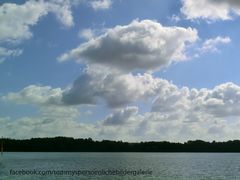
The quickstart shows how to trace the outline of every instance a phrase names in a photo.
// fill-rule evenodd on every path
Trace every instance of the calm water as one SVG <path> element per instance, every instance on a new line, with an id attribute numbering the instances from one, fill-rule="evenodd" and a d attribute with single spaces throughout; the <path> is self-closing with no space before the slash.
<path id="1" fill-rule="evenodd" d="M 159 179 L 168 180 L 179 179 L 186 180 L 190 179 L 195 180 L 199 179 L 204 180 L 215 179 L 219 180 L 224 179 L 228 180 L 235 179 L 240 179 L 240 154 L 196 153 L 5 153 L 3 157 L 0 160 L 0 179 L 21 179 L 25 180 L 32 179 L 30 180 L 47 179 Z M 135 176 L 131 175 L 121 176 L 74 176 L 62 176 L 60 175 L 56 176 L 52 175 L 44 176 L 37 175 L 31 176 L 27 175 L 19 176 L 10 175 L 10 169 L 15 170 L 35 170 L 42 171 L 53 170 L 57 171 L 66 170 L 106 170 L 108 169 L 113 170 L 115 169 L 122 170 L 126 169 L 131 170 L 139 170 L 139 169 L 152 171 L 152 175 L 141 175 Z"/>

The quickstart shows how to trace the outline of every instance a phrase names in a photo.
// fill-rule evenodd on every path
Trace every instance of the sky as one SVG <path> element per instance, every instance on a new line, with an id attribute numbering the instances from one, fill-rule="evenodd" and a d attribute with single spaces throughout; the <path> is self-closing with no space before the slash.
<path id="1" fill-rule="evenodd" d="M 238 139 L 240 124 L 240 87 L 239 58 L 240 2 L 236 0 L 130 0 L 27 0 L 0 1 L 0 136 L 19 139 L 37 137 L 67 136 L 78 138 L 86 138 L 131 141 L 173 141 L 180 142 L 199 139 L 210 141 L 222 141 Z"/>

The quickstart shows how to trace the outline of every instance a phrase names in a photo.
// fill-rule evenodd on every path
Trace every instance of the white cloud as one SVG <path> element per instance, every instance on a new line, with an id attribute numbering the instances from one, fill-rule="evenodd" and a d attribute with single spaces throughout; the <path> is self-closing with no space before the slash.
<path id="1" fill-rule="evenodd" d="M 240 1 L 236 0 L 187 0 L 182 0 L 183 6 L 180 11 L 185 15 L 187 19 L 193 19 L 200 18 L 208 20 L 227 20 L 232 19 L 232 14 L 234 13 L 238 15 L 240 15 Z"/>
<path id="2" fill-rule="evenodd" d="M 31 27 L 37 24 L 41 19 L 43 17 L 50 13 L 53 13 L 61 24 L 62 24 L 66 27 L 70 27 L 74 25 L 74 22 L 71 7 L 78 5 L 85 0 L 48 0 L 50 1 L 44 0 L 28 0 L 23 4 L 7 3 L 3 3 L 0 7 L 0 43 L 10 43 L 15 45 L 23 41 L 23 40 L 30 39 L 33 35 L 31 31 Z M 15 54 L 20 54 L 20 50 L 17 49 L 15 50 L 8 49 L 4 48 L 0 48 L 0 62 L 3 62 L 6 58 L 1 56 L 7 56 Z M 94 4 L 94 8 L 97 8 L 98 5 L 100 9 L 107 8 L 107 3 L 110 3 L 112 1 L 101 1 L 97 0 L 92 2 Z"/>
<path id="3" fill-rule="evenodd" d="M 2 61 L 2 63 L 7 59 L 5 58 L 20 56 L 22 54 L 23 50 L 21 49 L 7 49 L 3 47 L 0 47 L 0 62 L 1 60 L 0 65 Z"/>
<path id="4" fill-rule="evenodd" d="M 0 128 L 1 133 L 4 137 L 19 138 L 45 137 L 60 136 L 69 136 L 79 138 L 85 138 L 89 137 L 100 140 L 105 139 L 132 141 L 177 141 L 184 141 L 197 139 L 201 139 L 210 141 L 214 140 L 221 141 L 234 139 L 240 135 L 239 130 L 240 124 L 238 120 L 234 119 L 217 119 L 212 118 L 204 121 L 188 122 L 184 122 L 184 119 L 180 118 L 176 119 L 168 119 L 159 112 L 153 112 L 140 115 L 137 112 L 138 107 L 128 107 L 114 112 L 102 121 L 93 123 L 85 123 L 76 120 L 80 118 L 77 110 L 72 107 L 53 107 L 50 109 L 41 109 L 40 116 L 30 117 L 22 117 L 18 119 L 13 119 L 6 117 L 0 117 L 0 122 L 2 125 Z"/>
<path id="5" fill-rule="evenodd" d="M 74 5 L 74 2 L 76 3 L 77 1 L 72 2 L 68 0 L 52 0 L 50 1 L 45 1 L 46 7 L 49 12 L 51 12 L 56 15 L 57 19 L 66 27 L 70 27 L 74 25 L 74 22 L 71 9 L 71 6 Z M 79 2 L 81 2 L 80 0 Z"/>
<path id="6" fill-rule="evenodd" d="M 169 83 L 156 94 L 157 98 L 153 103 L 152 112 L 148 112 L 142 115 L 139 115 L 136 110 L 130 111 L 127 109 L 118 110 L 114 113 L 108 116 L 103 122 L 104 135 L 108 135 L 117 139 L 125 138 L 128 140 L 156 140 L 185 141 L 190 139 L 217 140 L 225 140 L 234 139 L 237 137 L 235 133 L 239 134 L 238 129 L 240 126 L 239 120 L 240 116 L 240 87 L 232 83 L 227 83 L 219 85 L 212 89 L 190 89 L 185 87 L 179 88 L 173 84 Z"/>
<path id="7" fill-rule="evenodd" d="M 169 87 L 169 82 L 165 80 L 159 78 L 155 78 L 150 74 L 146 74 L 148 73 L 134 75 L 131 73 L 125 74 L 121 74 L 107 70 L 101 67 L 95 66 L 93 67 L 88 67 L 75 81 L 71 87 L 64 90 L 60 88 L 53 88 L 49 86 L 31 85 L 24 88 L 21 91 L 9 93 L 1 98 L 3 100 L 12 102 L 20 104 L 24 104 L 49 105 L 60 105 L 64 106 L 72 105 L 101 104 L 102 102 L 106 103 L 108 107 L 113 108 L 122 107 L 132 103 L 139 102 L 139 101 L 150 102 L 158 93 L 164 89 Z"/>
<path id="8" fill-rule="evenodd" d="M 198 39 L 197 30 L 191 28 L 173 27 L 165 27 L 154 21 L 148 20 L 138 21 L 136 20 L 125 26 L 117 26 L 111 29 L 109 29 L 103 34 L 82 44 L 78 47 L 60 56 L 59 61 L 61 62 L 73 59 L 81 63 L 85 63 L 105 65 L 126 71 L 130 71 L 136 69 L 150 70 L 159 69 L 170 64 L 175 61 L 175 62 L 180 61 L 186 58 L 185 50 L 188 43 L 193 43 Z"/>
<path id="9" fill-rule="evenodd" d="M 19 5 L 11 3 L 4 3 L 4 4 L 0 6 L 0 41 L 22 41 L 20 40 L 31 38 L 32 34 L 29 29 L 29 26 L 35 25 L 39 20 L 40 18 L 41 17 L 47 14 L 47 11 L 45 5 L 42 0 L 38 2 L 36 1 L 27 1 L 25 4 Z"/>
<path id="10" fill-rule="evenodd" d="M 41 1 L 29 0 L 23 4 L 5 3 L 0 6 L 0 42 L 7 41 L 21 41 L 25 39 L 29 39 L 32 35 L 31 30 L 30 32 L 30 27 L 36 25 L 41 18 L 51 12 L 56 15 L 57 19 L 65 26 L 69 27 L 74 24 L 71 9 L 72 4 L 68 1 L 62 1 L 64 0 L 59 1 L 55 0 L 47 1 L 39 0 Z"/>
<path id="11" fill-rule="evenodd" d="M 56 0 L 46 1 L 40 0 L 38 1 L 34 0 L 30 0 L 23 3 L 25 4 L 4 3 L 0 6 L 0 44 L 6 43 L 10 43 L 11 45 L 15 45 L 23 41 L 32 37 L 33 35 L 30 28 L 38 23 L 42 17 L 46 16 L 49 12 L 55 14 L 57 18 L 64 26 L 69 27 L 73 26 L 74 23 L 73 20 L 71 9 L 72 4 L 67 0 Z M 0 61 L 3 62 L 6 58 L 10 56 L 15 57 L 21 54 L 23 50 L 17 49 L 8 49 L 0 46 Z"/>
<path id="12" fill-rule="evenodd" d="M 211 52 L 217 52 L 219 51 L 218 48 L 219 45 L 227 44 L 231 42 L 231 39 L 228 37 L 224 37 L 218 36 L 215 38 L 207 39 L 202 45 L 202 47 L 198 50 L 202 53 Z"/>
<path id="13" fill-rule="evenodd" d="M 197 115 L 203 119 L 196 121 L 187 121 L 185 116 L 181 115 L 181 111 L 174 112 L 172 111 L 168 113 L 156 112 L 149 112 L 141 115 L 134 113 L 127 113 L 126 117 L 125 114 L 126 109 L 122 109 L 110 115 L 103 121 L 102 126 L 99 127 L 101 130 L 98 137 L 106 137 L 112 139 L 132 141 L 167 141 L 183 141 L 201 139 L 209 141 L 215 140 L 220 141 L 235 139 L 239 133 L 238 129 L 240 124 L 238 117 L 227 117 L 221 118 L 213 116 L 206 116 L 202 111 L 197 112 L 203 115 L 201 116 Z M 108 119 L 109 123 L 106 123 Z"/>
<path id="14" fill-rule="evenodd" d="M 235 139 L 240 135 L 239 131 L 240 125 L 238 121 L 226 120 L 219 120 L 217 121 L 213 120 L 201 122 L 188 123 L 181 121 L 168 121 L 158 113 L 149 113 L 142 116 L 138 114 L 133 114 L 126 119 L 128 120 L 119 124 L 109 124 L 107 125 L 103 123 L 85 123 L 77 121 L 75 117 L 67 111 L 61 111 L 64 113 L 54 116 L 45 114 L 44 116 L 38 117 L 24 117 L 17 119 L 13 119 L 6 117 L 0 117 L 0 122 L 3 126 L 0 126 L 1 135 L 5 137 L 18 138 L 47 137 L 60 136 L 69 136 L 79 138 L 85 138 L 89 137 L 100 140 L 105 139 L 132 141 L 175 141 L 183 141 L 201 139 L 211 141 L 213 140 L 220 141 Z M 53 108 L 53 114 L 56 114 Z M 72 116 L 67 117 L 68 115 Z"/>
<path id="15" fill-rule="evenodd" d="M 154 79 L 153 75 L 147 74 L 142 74 L 134 75 L 130 73 L 128 74 L 120 74 L 115 72 L 107 71 L 105 69 L 93 66 L 95 67 L 90 67 L 85 70 L 82 75 L 80 75 L 70 88 L 63 90 L 60 88 L 53 88 L 49 86 L 30 85 L 22 89 L 21 91 L 9 93 L 1 98 L 2 100 L 9 101 L 20 104 L 52 105 L 75 105 L 94 104 L 98 104 L 102 102 L 106 103 L 109 107 L 114 108 L 123 106 L 139 101 L 146 101 L 151 100 L 154 95 L 169 82 L 165 80 L 159 79 Z"/>
<path id="16" fill-rule="evenodd" d="M 174 14 L 174 16 L 173 14 L 170 18 L 170 20 L 176 23 L 180 21 L 182 19 L 180 17 Z"/>
<path id="17" fill-rule="evenodd" d="M 111 7 L 112 3 L 112 1 L 110 0 L 92 0 L 91 5 L 94 10 L 100 10 L 109 9 Z"/>
<path id="18" fill-rule="evenodd" d="M 90 40 L 94 38 L 95 34 L 93 30 L 91 29 L 84 29 L 80 31 L 79 32 L 78 36 L 83 38 L 87 40 Z"/>
<path id="19" fill-rule="evenodd" d="M 232 83 L 227 83 L 216 86 L 214 89 L 200 89 L 200 90 L 185 88 L 180 89 L 175 86 L 170 84 L 169 87 L 160 92 L 160 94 L 153 104 L 152 111 L 156 112 L 160 112 L 163 114 L 169 114 L 179 112 L 183 116 L 186 121 L 200 120 L 204 120 L 208 118 L 223 118 L 233 116 L 240 116 L 240 107 L 239 109 L 240 101 L 240 87 Z"/>
<path id="20" fill-rule="evenodd" d="M 40 108 L 40 116 L 26 116 L 16 119 L 12 119 L 8 117 L 0 117 L 0 123 L 2 124 L 0 128 L 1 134 L 5 137 L 17 138 L 17 139 L 21 138 L 44 137 L 64 136 L 81 137 L 86 138 L 91 136 L 98 137 L 95 135 L 98 131 L 96 127 L 95 129 L 95 125 L 89 124 L 85 124 L 77 121 L 79 114 L 78 110 L 74 107 L 61 107 L 57 106 L 45 107 L 44 106 Z"/>
<path id="21" fill-rule="evenodd" d="M 28 0 L 23 4 L 7 3 L 3 3 L 0 7 L 0 42 L 8 41 L 13 42 L 11 41 L 18 42 L 29 38 L 33 36 L 30 28 L 38 23 L 40 19 L 50 13 L 53 13 L 59 21 L 66 27 L 70 27 L 74 25 L 74 22 L 71 7 L 78 5 L 85 0 Z M 106 0 L 106 2 L 101 0 L 97 0 L 92 2 L 94 4 L 99 5 L 99 8 L 104 8 L 107 4 L 111 2 L 111 1 Z"/>
<path id="22" fill-rule="evenodd" d="M 25 116 L 15 119 L 8 117 L 0 117 L 0 122 L 2 125 L 0 128 L 1 134 L 6 137 L 17 138 L 43 137 L 56 136 L 89 137 L 91 136 L 98 137 L 94 135 L 98 132 L 96 125 L 92 124 L 85 124 L 78 121 L 81 116 L 79 109 L 75 106 L 64 106 L 61 101 L 63 89 L 62 91 L 60 88 L 52 88 L 49 86 L 43 86 L 31 85 L 18 92 L 8 94 L 0 98 L 3 102 L 7 103 L 9 102 L 17 104 L 36 105 L 39 111 L 37 115 L 29 116 Z"/>
<path id="23" fill-rule="evenodd" d="M 61 88 L 56 88 L 54 89 L 49 86 L 43 86 L 31 85 L 24 88 L 19 92 L 11 93 L 9 93 L 5 96 L 1 97 L 2 100 L 7 101 L 13 102 L 19 104 L 27 104 L 46 105 L 61 105 L 61 101 L 63 89 L 62 91 Z"/>
<path id="24" fill-rule="evenodd" d="M 153 101 L 152 108 L 152 112 L 157 112 L 168 119 L 183 119 L 186 121 L 200 121 L 210 117 L 219 118 L 223 118 L 233 116 L 240 117 L 240 88 L 237 84 L 229 83 L 221 84 L 212 89 L 190 89 L 186 87 L 180 88 L 168 81 L 159 78 L 155 78 L 151 75 L 146 73 L 142 75 L 124 74 L 116 74 L 103 72 L 103 69 L 96 70 L 89 68 L 74 82 L 72 87 L 67 90 L 63 90 L 60 88 L 52 88 L 49 86 L 40 86 L 32 85 L 25 88 L 18 92 L 10 93 L 0 98 L 3 100 L 13 102 L 19 104 L 35 104 L 41 106 L 62 106 L 86 104 L 99 104 L 104 100 L 109 107 L 117 107 L 129 105 L 137 102 L 150 100 Z"/>
<path id="25" fill-rule="evenodd" d="M 240 116 L 240 88 L 238 85 L 231 83 L 220 84 L 212 89 L 192 89 L 185 87 L 178 87 L 169 81 L 158 78 L 154 78 L 151 74 L 142 74 L 134 75 L 130 73 L 126 74 L 108 71 L 95 67 L 89 67 L 75 82 L 71 88 L 67 90 L 63 90 L 59 88 L 52 88 L 48 86 L 29 86 L 18 92 L 7 94 L 0 99 L 21 104 L 34 104 L 38 106 L 40 111 L 40 116 L 28 117 L 28 116 L 13 120 L 9 118 L 0 118 L 1 124 L 0 130 L 4 136 L 21 138 L 41 136 L 56 136 L 58 135 L 80 137 L 91 137 L 95 139 L 108 139 L 134 141 L 155 140 L 185 141 L 191 139 L 216 140 L 228 140 L 238 137 L 240 124 L 239 120 Z M 114 109 L 112 113 L 103 119 L 98 119 L 93 123 L 82 123 L 78 108 L 78 106 L 68 106 L 73 105 L 95 103 L 101 103 L 103 99 L 110 107 L 118 107 L 118 109 Z M 130 103 L 136 103 L 146 99 L 150 99 L 152 103 L 152 108 L 150 112 L 140 114 L 139 107 L 134 106 Z M 125 107 L 120 109 L 120 105 Z"/>
<path id="26" fill-rule="evenodd" d="M 54 106 L 49 104 L 48 98 L 42 98 L 43 95 L 34 89 L 35 94 L 28 92 L 24 99 L 20 98 L 7 99 L 20 103 L 32 103 L 40 105 L 40 116 L 30 117 L 23 117 L 15 120 L 5 117 L 0 118 L 1 125 L 0 130 L 4 136 L 12 137 L 25 138 L 41 136 L 56 136 L 91 137 L 95 139 L 107 139 L 133 141 L 154 140 L 186 141 L 191 139 L 216 140 L 225 140 L 234 139 L 239 136 L 240 98 L 240 87 L 232 83 L 227 83 L 219 85 L 212 89 L 190 89 L 185 87 L 180 88 L 165 80 L 164 85 L 152 96 L 156 97 L 152 107 L 152 111 L 140 115 L 138 111 L 139 107 L 131 106 L 115 110 L 104 119 L 91 123 L 83 123 L 78 120 L 81 116 L 76 106 Z M 54 93 L 49 93 L 46 87 L 43 91 L 51 97 L 56 97 Z M 33 100 L 29 100 L 30 95 Z"/>

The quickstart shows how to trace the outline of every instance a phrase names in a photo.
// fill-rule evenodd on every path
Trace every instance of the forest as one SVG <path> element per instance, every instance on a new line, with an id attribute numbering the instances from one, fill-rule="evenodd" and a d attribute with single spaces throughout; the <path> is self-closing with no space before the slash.
<path id="1" fill-rule="evenodd" d="M 43 138 L 19 139 L 15 139 L 3 138 L 1 143 L 4 151 L 13 152 L 240 152 L 240 141 L 238 140 L 223 142 L 207 142 L 200 140 L 188 141 L 184 143 L 179 143 L 163 141 L 155 142 L 157 141 L 145 142 L 137 142 L 133 143 L 120 141 L 111 141 L 109 140 L 95 141 L 90 138 L 84 139 L 76 139 L 69 137 L 53 137 L 51 138 Z"/>

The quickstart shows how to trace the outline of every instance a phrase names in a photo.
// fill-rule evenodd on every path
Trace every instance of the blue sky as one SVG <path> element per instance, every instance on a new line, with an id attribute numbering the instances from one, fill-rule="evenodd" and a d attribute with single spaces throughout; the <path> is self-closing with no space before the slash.
<path id="1" fill-rule="evenodd" d="M 221 140 L 238 138 L 230 129 L 239 126 L 240 109 L 236 107 L 240 104 L 239 77 L 239 40 L 240 20 L 239 16 L 240 4 L 226 1 L 215 3 L 211 0 L 204 0 L 205 10 L 201 11 L 201 4 L 192 0 L 167 0 L 163 1 L 151 0 L 110 0 L 42 1 L 2 1 L 0 9 L 0 19 L 9 19 L 0 22 L 0 61 L 0 120 L 4 125 L 1 131 L 3 136 L 25 138 L 29 137 L 62 135 L 78 137 L 87 137 L 136 141 L 141 140 L 169 140 L 182 141 L 194 138 L 202 138 L 206 140 Z M 165 42 L 166 46 L 158 46 L 152 51 L 150 44 L 156 42 Z M 80 33 L 87 30 L 93 37 L 85 37 Z M 141 31 L 145 31 L 148 44 L 141 35 Z M 120 37 L 122 30 L 127 38 L 127 41 Z M 143 43 L 142 51 L 138 50 L 139 43 Z M 60 60 L 64 53 L 67 57 L 61 63 Z M 148 63 L 153 56 L 154 65 Z M 144 85 L 147 78 L 153 79 Z M 156 28 L 155 32 L 149 31 L 152 27 Z M 193 99 L 193 88 L 197 94 Z M 20 130 L 12 130 L 16 125 Z M 117 39 L 111 33 L 117 33 Z M 194 123 L 185 123 L 185 121 L 194 121 Z M 134 38 L 128 37 L 131 32 Z M 70 53 L 75 49 L 77 54 Z M 175 36 L 175 40 L 171 40 L 171 36 Z M 99 47 L 94 46 L 100 41 Z M 181 57 L 176 57 L 179 52 Z M 199 107 L 193 107 L 197 103 Z M 102 51 L 104 55 L 100 57 Z"/>

